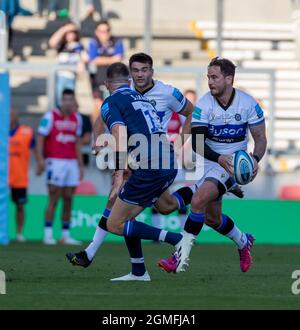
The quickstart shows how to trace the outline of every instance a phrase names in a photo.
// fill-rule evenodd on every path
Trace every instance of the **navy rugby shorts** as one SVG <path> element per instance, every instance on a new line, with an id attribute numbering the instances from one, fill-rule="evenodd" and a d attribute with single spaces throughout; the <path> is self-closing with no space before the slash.
<path id="1" fill-rule="evenodd" d="M 119 194 L 119 198 L 125 202 L 136 205 L 139 205 L 145 207 L 149 207 L 153 205 L 159 198 L 162 193 L 172 184 L 177 174 L 177 169 L 155 170 L 150 169 L 146 170 L 139 169 L 139 170 L 132 171 L 132 174 L 121 190 Z"/>

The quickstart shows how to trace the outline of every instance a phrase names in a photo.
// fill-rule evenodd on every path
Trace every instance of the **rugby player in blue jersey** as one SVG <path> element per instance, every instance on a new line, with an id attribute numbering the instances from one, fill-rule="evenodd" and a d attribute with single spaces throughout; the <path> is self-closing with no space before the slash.
<path id="1" fill-rule="evenodd" d="M 182 94 L 178 89 L 170 85 L 167 85 L 160 81 L 153 79 L 153 61 L 151 57 L 144 53 L 138 53 L 132 55 L 129 61 L 129 66 L 132 79 L 131 88 L 145 96 L 154 105 L 159 117 L 162 128 L 165 132 L 173 112 L 177 112 L 189 119 L 186 121 L 181 134 L 188 134 L 190 130 L 190 116 L 192 112 L 193 106 Z M 182 187 L 171 195 L 168 191 L 164 192 L 155 204 L 155 208 L 162 214 L 168 214 L 176 210 L 183 212 L 192 199 L 193 193 L 198 187 L 194 185 L 190 187 Z M 72 264 L 84 267 L 88 267 L 91 263 L 97 251 L 102 244 L 108 232 L 101 225 L 102 221 L 100 220 L 92 241 L 86 249 L 81 252 L 68 254 Z M 108 202 L 104 211 L 101 219 L 107 219 L 120 188 L 123 178 L 116 172 L 113 177 L 113 185 L 110 193 Z M 95 137 L 102 133 L 102 119 L 100 115 L 98 118 L 99 125 L 96 125 Z M 237 185 L 230 191 L 239 197 L 243 197 L 242 192 Z M 136 277 L 130 277 L 126 276 L 119 278 L 124 280 L 137 279 Z"/>
<path id="2" fill-rule="evenodd" d="M 129 178 L 122 187 L 107 219 L 102 218 L 100 222 L 103 229 L 112 233 L 124 236 L 131 256 L 133 272 L 127 276 L 146 281 L 151 280 L 145 268 L 141 245 L 141 239 L 146 239 L 166 242 L 174 246 L 179 259 L 185 264 L 185 251 L 189 250 L 188 246 L 192 243 L 191 239 L 194 235 L 182 235 L 153 227 L 133 219 L 146 208 L 156 203 L 160 196 L 173 182 L 177 173 L 173 148 L 163 130 L 158 116 L 155 109 L 149 100 L 139 93 L 130 89 L 129 72 L 125 64 L 115 63 L 108 68 L 106 85 L 111 94 L 104 102 L 101 109 L 101 116 L 115 140 L 115 174 L 122 179 L 127 165 L 127 154 L 140 150 L 136 155 L 139 167 L 132 170 Z M 70 260 L 77 256 L 67 255 Z M 136 145 L 131 145 L 130 141 L 135 141 Z"/>

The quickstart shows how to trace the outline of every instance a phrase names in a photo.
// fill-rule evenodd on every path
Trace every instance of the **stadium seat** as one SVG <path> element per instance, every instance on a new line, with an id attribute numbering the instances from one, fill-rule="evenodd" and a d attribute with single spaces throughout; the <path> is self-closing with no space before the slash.
<path id="1" fill-rule="evenodd" d="M 85 181 L 81 181 L 79 185 L 78 185 L 76 189 L 75 194 L 80 195 L 96 195 L 97 193 L 97 191 L 95 186 L 91 181 L 83 180 Z"/>
<path id="2" fill-rule="evenodd" d="M 285 185 L 280 188 L 279 197 L 279 199 L 286 200 L 300 200 L 300 185 Z"/>

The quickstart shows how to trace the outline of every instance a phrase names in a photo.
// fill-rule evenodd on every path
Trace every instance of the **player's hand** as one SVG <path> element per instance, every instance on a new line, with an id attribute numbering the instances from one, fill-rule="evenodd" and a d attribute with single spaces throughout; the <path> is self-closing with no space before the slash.
<path id="1" fill-rule="evenodd" d="M 253 174 L 251 180 L 252 182 L 256 176 L 258 172 L 258 164 L 257 160 L 253 157 L 253 153 L 250 153 L 250 154 L 252 158 L 254 163 L 254 167 Z"/>
<path id="2" fill-rule="evenodd" d="M 97 144 L 97 142 L 95 142 L 92 146 L 92 154 L 96 156 L 98 153 L 108 145 L 108 143 L 106 140 L 105 143 L 102 145 Z"/>
<path id="3" fill-rule="evenodd" d="M 230 155 L 220 155 L 218 159 L 218 163 L 225 169 L 230 176 L 233 176 L 234 169 L 233 167 L 232 160 L 232 156 Z"/>
<path id="4" fill-rule="evenodd" d="M 92 154 L 96 156 L 100 151 L 101 151 L 102 147 L 98 146 L 95 144 L 93 144 L 91 148 L 92 150 Z"/>
<path id="5" fill-rule="evenodd" d="M 36 175 L 40 176 L 44 171 L 45 167 L 45 163 L 44 159 L 39 159 L 41 160 L 37 161 L 36 174 Z"/>
<path id="6" fill-rule="evenodd" d="M 77 29 L 76 25 L 73 23 L 70 23 L 66 24 L 66 25 L 61 28 L 63 28 L 63 32 L 66 33 L 76 31 Z"/>
<path id="7" fill-rule="evenodd" d="M 111 202 L 115 200 L 118 195 L 118 194 L 123 183 L 123 178 L 124 170 L 117 170 L 113 172 L 112 177 L 112 188 L 109 195 L 109 201 Z"/>

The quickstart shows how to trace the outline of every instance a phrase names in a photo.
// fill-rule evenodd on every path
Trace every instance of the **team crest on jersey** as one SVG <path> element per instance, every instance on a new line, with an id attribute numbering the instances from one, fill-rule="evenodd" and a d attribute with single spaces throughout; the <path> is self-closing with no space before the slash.
<path id="1" fill-rule="evenodd" d="M 151 104 L 151 105 L 155 107 L 157 103 L 156 102 L 153 98 L 152 100 L 149 100 Z"/>
<path id="2" fill-rule="evenodd" d="M 216 119 L 216 115 L 213 113 L 212 112 L 209 116 L 209 120 L 212 121 Z"/>
<path id="3" fill-rule="evenodd" d="M 239 114 L 235 114 L 235 119 L 236 121 L 240 121 L 241 119 L 241 115 Z"/>

